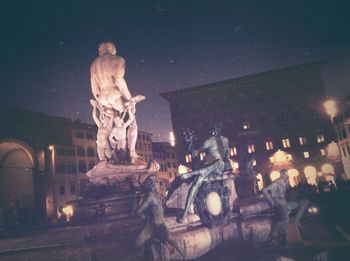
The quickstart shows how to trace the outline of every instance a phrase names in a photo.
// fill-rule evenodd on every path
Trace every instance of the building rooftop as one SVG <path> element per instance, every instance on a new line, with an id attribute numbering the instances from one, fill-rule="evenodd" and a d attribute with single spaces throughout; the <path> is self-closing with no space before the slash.
<path id="1" fill-rule="evenodd" d="M 320 70 L 326 64 L 327 60 L 319 60 L 319 61 L 291 66 L 280 69 L 263 72 L 255 74 L 248 75 L 232 79 L 225 80 L 207 84 L 198 86 L 191 87 L 169 92 L 161 93 L 160 96 L 169 101 L 169 99 L 186 94 L 193 94 L 198 92 L 202 92 L 208 90 L 230 87 L 234 86 L 238 86 L 243 83 L 255 81 L 272 77 L 278 76 L 278 75 L 297 71 L 301 71 L 313 68 Z"/>

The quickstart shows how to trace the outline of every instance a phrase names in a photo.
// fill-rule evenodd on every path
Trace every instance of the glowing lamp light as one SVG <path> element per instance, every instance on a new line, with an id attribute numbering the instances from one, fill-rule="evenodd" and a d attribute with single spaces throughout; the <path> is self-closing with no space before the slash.
<path id="1" fill-rule="evenodd" d="M 180 175 L 186 173 L 190 171 L 190 169 L 189 168 L 185 166 L 180 164 L 178 168 L 178 172 Z"/>
<path id="2" fill-rule="evenodd" d="M 54 145 L 49 145 L 48 148 L 51 152 L 52 151 L 54 150 Z"/>
<path id="3" fill-rule="evenodd" d="M 275 167 L 282 168 L 288 168 L 292 166 L 292 156 L 283 151 L 279 150 L 278 151 L 274 153 L 272 157 L 270 157 L 270 161 Z"/>
<path id="4" fill-rule="evenodd" d="M 331 160 L 338 161 L 340 160 L 340 153 L 339 149 L 338 144 L 333 141 L 326 147 L 327 157 L 327 158 Z"/>
<path id="5" fill-rule="evenodd" d="M 71 205 L 68 205 L 62 208 L 62 212 L 66 215 L 67 219 L 68 223 L 69 222 L 74 213 L 73 208 Z"/>
<path id="6" fill-rule="evenodd" d="M 318 208 L 314 206 L 313 207 L 309 207 L 308 210 L 309 213 L 312 214 L 317 214 L 318 212 Z"/>
<path id="7" fill-rule="evenodd" d="M 209 213 L 215 216 L 219 215 L 220 214 L 222 210 L 222 206 L 220 197 L 217 192 L 213 191 L 208 194 L 206 200 L 206 207 Z"/>
<path id="8" fill-rule="evenodd" d="M 329 100 L 324 103 L 324 107 L 326 111 L 327 114 L 332 118 L 334 118 L 337 113 L 337 105 L 335 100 Z"/>

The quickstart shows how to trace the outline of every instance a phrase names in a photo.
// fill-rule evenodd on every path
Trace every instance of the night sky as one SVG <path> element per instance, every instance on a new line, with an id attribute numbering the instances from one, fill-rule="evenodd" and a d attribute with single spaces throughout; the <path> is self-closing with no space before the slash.
<path id="1" fill-rule="evenodd" d="M 159 93 L 190 87 L 322 59 L 330 61 L 323 71 L 323 77 L 327 92 L 332 96 L 341 96 L 350 94 L 350 9 L 346 2 L 313 0 L 303 1 L 174 1 L 147 0 L 139 1 L 48 1 L 11 1 L 11 4 L 1 4 L 0 26 L 1 30 L 1 103 L 43 112 L 50 115 L 55 115 L 75 119 L 79 118 L 84 122 L 92 123 L 90 98 L 92 98 L 89 69 L 92 62 L 98 55 L 97 49 L 100 42 L 111 41 L 117 45 L 117 53 L 125 58 L 127 63 L 126 80 L 132 95 L 145 94 L 146 100 L 136 106 L 139 129 L 153 133 L 153 140 L 167 140 L 171 126 L 168 102 L 159 97 Z"/>

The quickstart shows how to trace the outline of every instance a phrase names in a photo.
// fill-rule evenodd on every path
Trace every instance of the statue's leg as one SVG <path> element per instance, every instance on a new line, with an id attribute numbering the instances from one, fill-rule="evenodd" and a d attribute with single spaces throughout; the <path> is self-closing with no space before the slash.
<path id="1" fill-rule="evenodd" d="M 194 199 L 197 194 L 199 188 L 203 182 L 206 176 L 202 175 L 201 175 L 199 176 L 198 176 L 191 186 L 186 199 L 186 205 L 183 213 L 181 217 L 176 220 L 180 223 L 184 222 L 183 221 L 183 220 L 186 216 L 192 203 L 194 202 Z"/>
<path id="2" fill-rule="evenodd" d="M 112 149 L 110 145 L 108 144 L 106 144 L 104 152 L 105 156 L 108 160 L 112 159 L 112 153 L 113 155 L 112 150 Z"/>
<path id="3" fill-rule="evenodd" d="M 145 227 L 141 232 L 136 240 L 136 246 L 139 248 L 141 248 L 147 241 L 151 239 L 152 233 L 153 231 L 151 225 L 147 223 Z"/>
<path id="4" fill-rule="evenodd" d="M 300 222 L 301 219 L 309 205 L 309 200 L 305 199 L 303 200 L 298 201 L 298 209 L 295 217 L 295 221 L 294 222 L 297 226 L 302 227 L 301 223 Z"/>
<path id="5" fill-rule="evenodd" d="M 193 176 L 206 176 L 211 173 L 214 172 L 221 174 L 223 169 L 224 163 L 220 160 L 218 160 L 213 163 L 212 164 L 202 168 L 201 169 L 186 173 L 180 175 L 181 179 L 184 180 L 189 178 Z"/>
<path id="6" fill-rule="evenodd" d="M 137 141 L 138 129 L 136 119 L 134 119 L 134 120 L 130 125 L 127 132 L 128 146 L 129 151 L 130 153 L 131 163 L 135 163 L 138 157 L 138 156 L 135 150 L 136 142 Z"/>
<path id="7" fill-rule="evenodd" d="M 277 219 L 275 224 L 273 224 L 272 229 L 270 235 L 272 238 L 276 239 L 276 238 L 280 239 L 281 238 L 285 235 L 286 231 L 286 227 L 289 219 L 288 214 L 287 207 L 280 204 L 279 204 L 275 206 L 275 210 L 276 216 Z"/>
<path id="8" fill-rule="evenodd" d="M 104 147 L 101 146 L 97 144 L 97 154 L 100 161 L 106 160 L 105 150 Z"/>

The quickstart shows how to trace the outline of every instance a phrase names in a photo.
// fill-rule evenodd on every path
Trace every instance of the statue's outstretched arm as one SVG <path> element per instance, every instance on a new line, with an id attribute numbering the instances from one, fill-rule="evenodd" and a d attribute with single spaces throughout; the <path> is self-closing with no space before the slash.
<path id="1" fill-rule="evenodd" d="M 96 101 L 91 99 L 90 102 L 92 104 L 93 108 L 92 112 L 92 116 L 98 128 L 99 126 L 99 129 L 102 125 L 101 122 L 97 116 Z"/>
<path id="2" fill-rule="evenodd" d="M 97 80 L 96 80 L 94 75 L 91 75 L 91 79 L 90 77 L 91 82 L 92 92 L 96 100 L 98 99 L 99 95 L 99 94 L 101 91 L 101 90 L 98 84 Z"/>
<path id="3" fill-rule="evenodd" d="M 123 127 L 126 128 L 133 122 L 135 118 L 135 114 L 131 112 L 131 108 L 128 108 L 127 113 L 128 111 L 128 117 L 129 115 L 128 121 L 123 124 Z"/>

